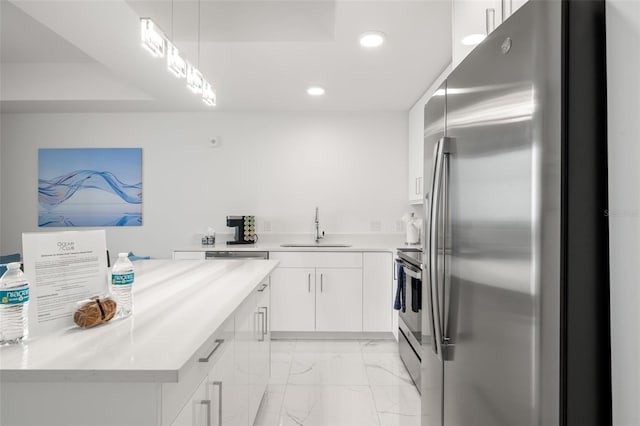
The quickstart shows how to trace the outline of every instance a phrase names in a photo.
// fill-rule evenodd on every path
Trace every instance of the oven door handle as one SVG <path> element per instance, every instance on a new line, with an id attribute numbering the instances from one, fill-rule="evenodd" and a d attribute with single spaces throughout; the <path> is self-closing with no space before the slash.
<path id="1" fill-rule="evenodd" d="M 422 279 L 422 272 L 409 267 L 408 268 L 406 264 L 403 264 L 405 274 L 413 278 L 420 280 Z"/>
<path id="2" fill-rule="evenodd" d="M 418 269 L 404 261 L 398 258 L 397 257 L 396 262 L 396 263 L 402 265 L 404 270 L 405 274 L 413 278 L 420 280 L 422 280 L 422 271 Z"/>

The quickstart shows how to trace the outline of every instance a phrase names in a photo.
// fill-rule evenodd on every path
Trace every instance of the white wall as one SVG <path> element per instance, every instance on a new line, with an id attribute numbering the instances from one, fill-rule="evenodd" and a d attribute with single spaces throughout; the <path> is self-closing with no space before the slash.
<path id="1" fill-rule="evenodd" d="M 258 234 L 263 233 L 265 220 L 271 222 L 271 233 L 305 233 L 312 237 L 314 206 L 320 206 L 321 223 L 328 234 L 370 232 L 371 221 L 381 221 L 381 233 L 395 232 L 398 221 L 406 208 L 407 131 L 405 113 L 151 113 L 109 114 L 2 114 L 1 253 L 21 251 L 21 233 L 27 231 L 37 231 L 37 171 L 38 147 L 141 147 L 143 151 L 143 227 L 107 228 L 108 246 L 112 252 L 127 250 L 159 257 L 168 257 L 171 250 L 199 241 L 197 235 L 211 225 L 220 233 L 231 231 L 225 225 L 225 215 L 254 214 L 258 221 Z M 220 138 L 220 146 L 212 149 L 210 142 L 212 137 Z"/>
<path id="2" fill-rule="evenodd" d="M 617 426 L 640 426 L 640 330 L 640 83 L 640 2 L 636 0 L 607 0 L 607 39 L 609 154 L 609 190 L 611 281 L 612 361 L 613 385 L 613 424 Z"/>

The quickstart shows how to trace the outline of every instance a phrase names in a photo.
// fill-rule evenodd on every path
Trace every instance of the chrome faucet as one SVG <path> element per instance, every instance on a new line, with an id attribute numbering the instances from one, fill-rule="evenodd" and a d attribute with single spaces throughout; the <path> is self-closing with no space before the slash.
<path id="1" fill-rule="evenodd" d="M 319 243 L 320 239 L 324 238 L 324 232 L 323 230 L 321 234 L 320 232 L 319 223 L 319 207 L 316 207 L 315 212 L 315 234 L 314 238 L 316 243 Z"/>

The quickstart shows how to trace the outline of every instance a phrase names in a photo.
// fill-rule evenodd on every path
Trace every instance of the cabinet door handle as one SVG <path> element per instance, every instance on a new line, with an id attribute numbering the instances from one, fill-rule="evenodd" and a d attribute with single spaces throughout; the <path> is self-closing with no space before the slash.
<path id="1" fill-rule="evenodd" d="M 264 330 L 265 326 L 265 313 L 261 311 L 260 311 L 256 313 L 257 315 L 261 316 L 261 329 L 259 334 L 260 334 L 257 340 L 260 342 L 262 342 L 266 339 L 264 339 L 265 334 Z"/>
<path id="2" fill-rule="evenodd" d="M 209 362 L 209 361 L 212 356 L 224 342 L 224 339 L 216 339 L 215 341 L 216 345 L 212 350 L 206 357 L 201 358 L 200 357 L 198 361 L 201 362 Z"/>
<path id="3" fill-rule="evenodd" d="M 199 404 L 205 406 L 206 412 L 206 426 L 212 426 L 211 419 L 211 400 L 201 400 L 196 402 Z"/>
<path id="4" fill-rule="evenodd" d="M 321 292 L 323 292 L 323 276 L 322 272 L 320 276 L 321 280 Z"/>
<path id="5" fill-rule="evenodd" d="M 495 9 L 491 8 L 487 8 L 485 12 L 486 16 L 486 35 L 489 35 L 495 28 Z"/>
<path id="6" fill-rule="evenodd" d="M 512 13 L 512 0 L 502 0 L 501 3 L 502 9 L 502 13 L 501 22 L 504 22 Z"/>
<path id="7" fill-rule="evenodd" d="M 263 335 L 263 339 L 261 340 L 264 340 L 264 335 L 265 337 L 268 333 L 268 326 L 269 322 L 268 315 L 268 308 L 267 306 L 263 306 L 258 309 L 264 309 L 263 321 L 262 325 Z"/>
<path id="8" fill-rule="evenodd" d="M 268 286 L 268 284 L 262 284 L 262 287 L 256 291 L 260 292 L 263 292 Z"/>
<path id="9" fill-rule="evenodd" d="M 221 426 L 222 424 L 222 404 L 223 382 L 221 381 L 214 381 L 210 383 L 213 386 L 217 386 L 219 387 L 218 400 L 218 425 Z M 207 426 L 209 426 L 209 423 L 207 423 Z"/>
<path id="10" fill-rule="evenodd" d="M 308 277 L 308 292 L 311 293 L 311 285 L 310 281 L 311 279 L 311 275 L 309 272 Z"/>

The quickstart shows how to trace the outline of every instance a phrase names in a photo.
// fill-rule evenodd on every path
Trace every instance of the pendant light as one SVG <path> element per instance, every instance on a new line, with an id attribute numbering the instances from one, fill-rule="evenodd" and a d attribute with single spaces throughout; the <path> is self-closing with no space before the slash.
<path id="1" fill-rule="evenodd" d="M 187 82 L 187 87 L 194 93 L 200 95 L 203 102 L 209 106 L 216 106 L 217 101 L 215 92 L 212 86 L 204 77 L 199 69 L 200 63 L 201 2 L 198 0 L 197 51 L 197 67 L 185 59 L 181 57 L 178 48 L 173 44 L 174 36 L 174 2 L 171 0 L 171 42 L 169 40 L 151 18 L 140 18 L 141 28 L 141 40 L 143 47 L 151 53 L 153 57 L 167 58 L 167 69 L 174 75 L 179 78 L 186 78 Z"/>

